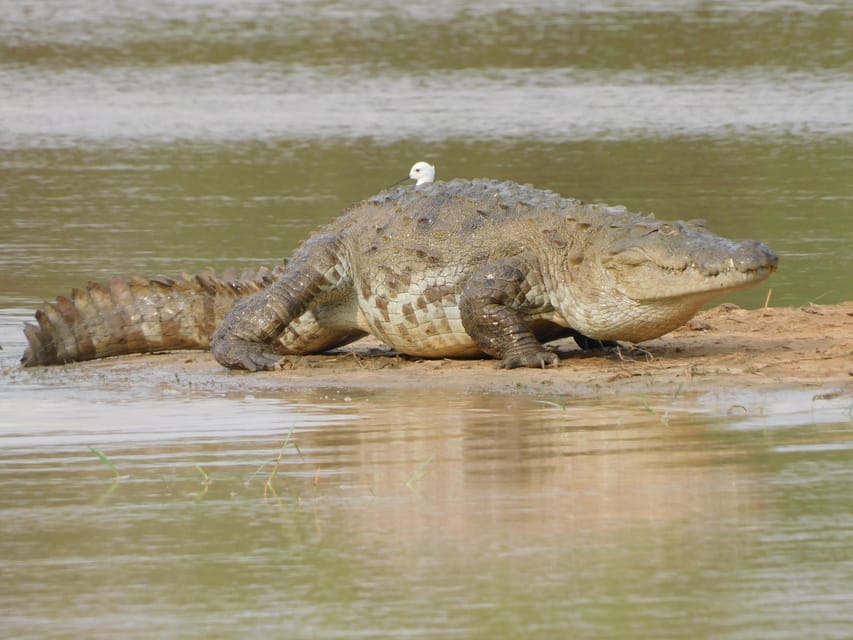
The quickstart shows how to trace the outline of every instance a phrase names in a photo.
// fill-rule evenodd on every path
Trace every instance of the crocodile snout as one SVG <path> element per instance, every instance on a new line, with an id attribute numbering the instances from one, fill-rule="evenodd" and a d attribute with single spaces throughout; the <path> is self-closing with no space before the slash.
<path id="1" fill-rule="evenodd" d="M 778 256 L 766 245 L 758 241 L 751 240 L 741 243 L 733 254 L 732 259 L 736 268 L 740 272 L 745 272 L 756 271 L 762 269 L 775 269 L 778 264 Z"/>

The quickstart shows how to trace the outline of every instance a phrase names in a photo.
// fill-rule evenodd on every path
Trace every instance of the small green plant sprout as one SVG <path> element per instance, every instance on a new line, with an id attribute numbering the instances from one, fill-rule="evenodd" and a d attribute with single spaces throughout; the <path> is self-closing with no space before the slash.
<path id="1" fill-rule="evenodd" d="M 120 479 L 121 475 L 116 467 L 106 454 L 105 454 L 100 450 L 90 445 L 88 445 L 89 450 L 97 456 L 100 461 L 112 471 L 116 479 Z"/>
<path id="2" fill-rule="evenodd" d="M 405 483 L 405 486 L 412 491 L 417 491 L 417 486 L 425 476 L 428 470 L 428 466 L 431 464 L 435 457 L 433 454 L 416 467 Z"/>
<path id="3" fill-rule="evenodd" d="M 669 426 L 670 416 L 671 411 L 683 388 L 683 382 L 677 388 L 668 407 L 662 413 L 651 407 L 648 403 L 644 402 L 640 403 L 642 409 L 655 415 L 659 415 L 661 423 L 665 426 Z"/>
<path id="4" fill-rule="evenodd" d="M 272 470 L 264 485 L 264 499 L 266 500 L 271 493 L 273 497 L 279 497 L 273 485 L 273 483 L 278 473 L 282 459 L 289 447 L 292 446 L 300 457 L 304 459 L 301 451 L 296 443 L 292 438 L 294 429 L 292 426 L 280 449 Z"/>
<path id="5" fill-rule="evenodd" d="M 657 410 L 653 408 L 645 402 L 642 402 L 640 406 L 645 411 L 650 413 L 654 415 L 659 415 L 660 421 L 664 426 L 668 426 L 669 422 L 669 409 L 667 409 L 662 413 Z"/>
<path id="6" fill-rule="evenodd" d="M 203 478 L 202 484 L 206 486 L 211 486 L 212 482 L 207 474 L 197 462 L 194 466 L 195 468 Z"/>

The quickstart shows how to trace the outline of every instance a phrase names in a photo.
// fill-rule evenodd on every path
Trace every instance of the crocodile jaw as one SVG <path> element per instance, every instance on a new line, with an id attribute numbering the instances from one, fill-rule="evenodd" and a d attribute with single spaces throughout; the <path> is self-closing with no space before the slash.
<path id="1" fill-rule="evenodd" d="M 778 267 L 778 257 L 768 246 L 756 241 L 737 243 L 713 236 L 700 242 L 688 243 L 678 255 L 665 254 L 655 251 L 649 251 L 637 245 L 613 253 L 602 265 L 614 289 L 622 296 L 641 303 L 682 299 L 686 305 L 694 298 L 699 306 L 718 296 L 755 285 L 770 276 Z"/>
<path id="2" fill-rule="evenodd" d="M 590 338 L 639 342 L 656 338 L 681 326 L 691 318 L 708 302 L 722 295 L 755 285 L 770 276 L 777 269 L 778 257 L 765 245 L 752 241 L 739 244 L 719 238 L 722 242 L 715 245 L 717 253 L 684 251 L 680 256 L 671 254 L 655 258 L 651 252 L 636 246 L 613 253 L 601 263 L 600 281 L 604 285 L 581 298 L 568 296 L 572 301 L 560 306 L 570 325 Z"/>

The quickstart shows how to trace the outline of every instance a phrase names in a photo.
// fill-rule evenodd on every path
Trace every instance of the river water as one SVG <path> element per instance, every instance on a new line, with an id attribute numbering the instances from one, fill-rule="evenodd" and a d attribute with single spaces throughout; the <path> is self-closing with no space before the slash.
<path id="1" fill-rule="evenodd" d="M 780 271 L 763 286 L 727 298 L 744 306 L 832 303 L 853 298 L 853 8 L 845 1 L 450 2 L 404 3 L 383 0 L 263 2 L 217 0 L 120 2 L 0 0 L 0 482 L 0 623 L 8 637 L 377 637 L 448 638 L 583 637 L 848 638 L 853 629 L 853 399 L 816 388 L 781 394 L 653 395 L 606 403 L 514 395 L 381 389 L 381 370 L 376 389 L 325 388 L 272 392 L 251 381 L 241 391 L 143 371 L 131 360 L 105 377 L 90 365 L 21 372 L 22 324 L 41 300 L 114 273 L 166 274 L 274 263 L 288 254 L 312 229 L 405 175 L 416 159 L 436 163 L 439 176 L 511 179 L 668 218 L 703 218 L 720 235 L 764 240 L 780 254 Z"/>

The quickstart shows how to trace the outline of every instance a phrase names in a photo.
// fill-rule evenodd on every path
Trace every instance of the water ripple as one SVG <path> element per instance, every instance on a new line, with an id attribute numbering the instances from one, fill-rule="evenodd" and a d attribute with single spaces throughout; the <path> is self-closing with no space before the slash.
<path id="1" fill-rule="evenodd" d="M 853 132 L 847 106 L 853 103 L 853 75 L 797 73 L 765 68 L 742 72 L 655 76 L 628 72 L 606 75 L 557 70 L 502 69 L 429 73 L 417 76 L 397 74 L 375 75 L 359 67 L 323 69 L 235 63 L 226 65 L 55 71 L 0 69 L 0 87 L 16 87 L 0 105 L 0 117 L 7 125 L 0 133 L 0 145 L 16 147 L 35 147 L 63 143 L 197 139 L 208 140 L 366 138 L 392 141 L 416 138 L 434 141 L 463 137 L 486 139 L 526 137 L 554 142 L 606 138 L 737 135 L 842 137 Z"/>

